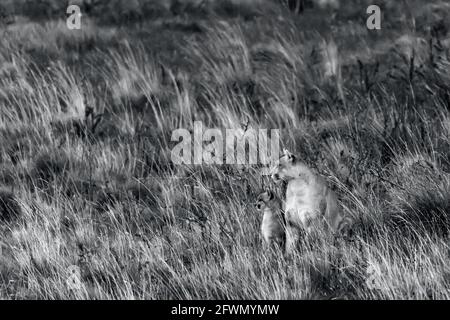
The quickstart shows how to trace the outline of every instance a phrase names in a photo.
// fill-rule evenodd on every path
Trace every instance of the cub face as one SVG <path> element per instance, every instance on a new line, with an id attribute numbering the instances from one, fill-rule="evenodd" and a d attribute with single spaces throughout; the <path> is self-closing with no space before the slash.
<path id="1" fill-rule="evenodd" d="M 273 192 L 269 190 L 266 190 L 258 195 L 257 200 L 255 204 L 255 206 L 258 211 L 262 211 L 266 208 L 269 207 L 269 203 L 273 201 L 275 197 Z"/>
<path id="2" fill-rule="evenodd" d="M 285 149 L 284 152 L 283 156 L 279 159 L 279 162 L 273 169 L 271 177 L 274 182 L 277 183 L 288 179 L 293 176 L 291 174 L 291 170 L 296 161 L 296 157 L 291 153 Z"/>

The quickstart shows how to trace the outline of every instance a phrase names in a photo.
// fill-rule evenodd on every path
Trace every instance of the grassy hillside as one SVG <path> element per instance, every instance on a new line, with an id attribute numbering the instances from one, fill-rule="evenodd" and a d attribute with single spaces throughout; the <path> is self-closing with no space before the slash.
<path id="1" fill-rule="evenodd" d="M 445 1 L 377 1 L 382 10 L 382 30 L 369 31 L 366 27 L 366 7 L 374 1 L 341 1 L 339 9 L 308 6 L 301 15 L 294 15 L 275 1 L 208 1 L 200 6 L 193 1 L 116 1 L 110 5 L 95 5 L 83 17 L 81 30 L 68 30 L 65 23 L 65 8 L 48 8 L 59 1 L 42 1 L 44 8 L 32 9 L 23 1 L 1 1 L 0 71 L 0 299 L 207 299 L 214 298 L 245 299 L 354 298 L 367 299 L 450 299 L 449 239 L 450 205 L 450 5 Z M 282 197 L 282 190 L 260 173 L 260 167 L 227 165 L 175 166 L 170 159 L 172 131 L 180 127 L 190 130 L 197 119 L 209 128 L 240 128 L 246 121 L 251 128 L 281 129 L 281 147 L 287 148 L 324 176 L 338 195 L 344 210 L 355 219 L 352 238 L 320 241 L 304 238 L 296 255 L 286 259 L 279 252 L 264 252 L 259 231 L 261 217 L 254 208 L 255 196 L 264 188 L 272 188 Z M 79 272 L 80 282 L 75 287 L 66 281 Z"/>

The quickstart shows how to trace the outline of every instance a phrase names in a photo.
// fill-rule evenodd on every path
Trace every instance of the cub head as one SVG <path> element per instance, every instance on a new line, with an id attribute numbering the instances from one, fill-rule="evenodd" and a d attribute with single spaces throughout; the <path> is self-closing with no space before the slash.
<path id="1" fill-rule="evenodd" d="M 265 190 L 265 191 L 259 194 L 256 201 L 255 206 L 258 211 L 262 211 L 263 210 L 270 205 L 268 204 L 275 199 L 275 196 L 273 192 L 269 190 Z"/>
<path id="2" fill-rule="evenodd" d="M 271 177 L 274 182 L 277 183 L 282 182 L 280 181 L 286 180 L 293 177 L 292 170 L 296 161 L 296 157 L 286 149 L 284 149 L 283 154 L 280 158 L 278 163 L 273 169 Z"/>

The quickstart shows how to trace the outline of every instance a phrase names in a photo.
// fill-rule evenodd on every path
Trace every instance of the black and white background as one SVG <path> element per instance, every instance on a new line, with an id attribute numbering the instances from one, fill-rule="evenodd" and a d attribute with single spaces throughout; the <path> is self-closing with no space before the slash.
<path id="1" fill-rule="evenodd" d="M 449 236 L 450 210 L 450 2 L 445 0 L 104 0 L 0 0 L 0 299 L 127 299 L 235 299 L 450 299 Z M 262 173 L 260 164 L 173 163 L 174 130 L 192 132 L 196 120 L 206 129 L 279 130 L 280 149 L 287 148 L 320 174 L 336 193 L 343 210 L 353 219 L 351 237 L 319 241 L 301 239 L 296 252 L 288 257 L 264 246 L 260 232 L 261 215 L 253 207 L 258 193 L 267 187 L 283 198 L 283 190 Z"/>

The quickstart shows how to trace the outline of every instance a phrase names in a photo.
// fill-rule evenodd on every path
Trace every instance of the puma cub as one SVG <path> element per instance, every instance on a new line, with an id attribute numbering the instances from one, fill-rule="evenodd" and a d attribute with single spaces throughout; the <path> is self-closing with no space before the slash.
<path id="1" fill-rule="evenodd" d="M 261 232 L 264 240 L 266 244 L 271 245 L 277 245 L 283 250 L 285 246 L 285 222 L 284 215 L 282 211 L 282 205 L 281 200 L 276 197 L 272 191 L 265 191 L 258 195 L 257 201 L 255 205 L 258 211 L 263 212 L 263 217 L 261 225 Z"/>

